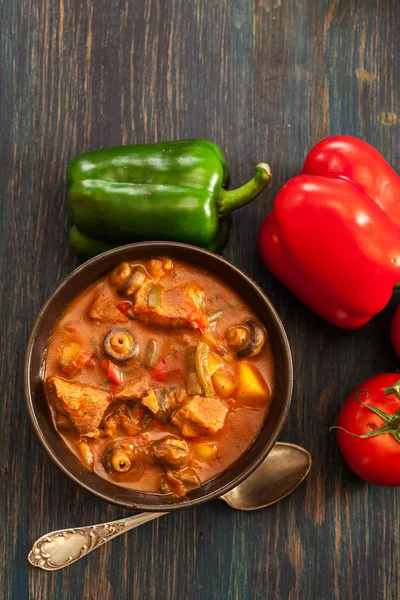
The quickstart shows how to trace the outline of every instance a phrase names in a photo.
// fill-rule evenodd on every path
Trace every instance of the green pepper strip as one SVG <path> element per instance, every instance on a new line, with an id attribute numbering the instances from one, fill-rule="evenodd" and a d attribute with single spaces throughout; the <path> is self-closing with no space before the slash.
<path id="1" fill-rule="evenodd" d="M 218 310 L 214 312 L 209 314 L 208 316 L 208 320 L 209 324 L 211 324 L 215 322 L 222 316 L 223 312 L 222 310 Z"/>
<path id="2" fill-rule="evenodd" d="M 215 391 L 212 382 L 211 375 L 209 369 L 209 359 L 210 349 L 208 345 L 204 342 L 200 341 L 197 346 L 195 357 L 195 361 L 197 377 L 205 395 L 208 397 L 215 396 Z"/>
<path id="3" fill-rule="evenodd" d="M 148 307 L 153 309 L 155 308 L 159 308 L 161 305 L 161 290 L 157 285 L 156 287 L 155 285 L 150 287 L 147 300 L 148 300 Z"/>
<path id="4" fill-rule="evenodd" d="M 196 371 L 195 356 L 196 350 L 190 347 L 186 352 L 186 364 L 187 368 L 186 377 L 186 383 L 187 391 L 189 395 L 201 395 L 203 391 L 198 379 Z"/>
<path id="5" fill-rule="evenodd" d="M 157 341 L 154 339 L 150 339 L 147 344 L 145 352 L 144 363 L 146 367 L 150 368 L 154 368 L 157 363 L 158 359 L 158 351 L 157 353 L 158 348 Z"/>

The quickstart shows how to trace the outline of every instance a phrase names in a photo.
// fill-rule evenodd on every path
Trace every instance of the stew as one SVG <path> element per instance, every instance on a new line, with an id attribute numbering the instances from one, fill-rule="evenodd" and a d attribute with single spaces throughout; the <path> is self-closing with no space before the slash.
<path id="1" fill-rule="evenodd" d="M 185 263 L 163 257 L 121 264 L 109 274 L 83 291 L 68 305 L 56 324 L 48 344 L 45 361 L 45 387 L 55 426 L 67 445 L 87 468 L 119 485 L 147 492 L 168 494 L 171 498 L 185 496 L 188 491 L 221 473 L 241 456 L 254 440 L 263 424 L 271 402 L 274 376 L 274 363 L 266 331 L 242 299 L 214 275 Z"/>

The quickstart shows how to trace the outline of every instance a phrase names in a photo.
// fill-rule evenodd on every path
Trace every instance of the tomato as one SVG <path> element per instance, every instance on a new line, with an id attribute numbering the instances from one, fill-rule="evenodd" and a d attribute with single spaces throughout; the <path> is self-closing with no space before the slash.
<path id="1" fill-rule="evenodd" d="M 369 482 L 386 486 L 400 486 L 400 373 L 389 373 L 372 377 L 366 381 L 347 397 L 339 414 L 337 426 L 337 437 L 339 446 L 343 456 L 349 467 L 359 476 Z"/>
<path id="2" fill-rule="evenodd" d="M 395 310 L 391 325 L 391 338 L 392 344 L 398 357 L 400 358 L 400 304 Z"/>

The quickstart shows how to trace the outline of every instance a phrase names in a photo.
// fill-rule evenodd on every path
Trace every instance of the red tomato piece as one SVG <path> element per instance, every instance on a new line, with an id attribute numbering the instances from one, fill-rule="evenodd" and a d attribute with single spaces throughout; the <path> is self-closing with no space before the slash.
<path id="1" fill-rule="evenodd" d="M 204 332 L 208 324 L 208 317 L 197 310 L 191 303 L 187 302 L 183 302 L 182 309 L 186 311 L 188 315 L 187 318 L 190 323 L 194 323 L 202 334 Z"/>
<path id="2" fill-rule="evenodd" d="M 168 378 L 169 370 L 167 364 L 165 360 L 161 358 L 157 363 L 152 371 L 151 376 L 154 379 L 158 381 L 164 381 Z"/>
<path id="3" fill-rule="evenodd" d="M 389 373 L 376 376 L 367 380 L 346 398 L 338 417 L 337 439 L 342 454 L 349 467 L 359 476 L 369 482 L 385 486 L 400 486 L 400 379 L 399 373 Z"/>

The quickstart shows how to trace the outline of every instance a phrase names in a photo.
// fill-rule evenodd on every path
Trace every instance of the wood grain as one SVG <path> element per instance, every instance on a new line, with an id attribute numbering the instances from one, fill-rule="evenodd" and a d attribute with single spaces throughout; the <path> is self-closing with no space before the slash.
<path id="1" fill-rule="evenodd" d="M 91 599 L 280 600 L 395 600 L 400 597 L 400 539 L 399 490 L 368 486 L 352 475 L 342 462 L 330 428 L 346 393 L 368 376 L 399 367 L 387 336 L 398 292 L 387 309 L 360 331 L 345 334 L 319 319 L 268 274 L 258 258 L 255 241 L 262 218 L 272 206 L 274 194 L 288 178 L 299 171 L 306 152 L 321 137 L 339 132 L 361 136 L 376 146 L 397 170 L 400 165 L 400 59 L 400 4 L 395 0 L 106 0 L 58 0 L 4 0 L 0 7 L 0 90 L 1 304 L 2 347 L 1 354 L 0 519 L 2 534 L 0 553 L 0 596 L 6 600 Z M 274 169 L 273 189 L 234 216 L 231 241 L 224 255 L 251 275 L 267 291 L 283 319 L 292 347 L 296 379 L 292 410 L 281 439 L 302 444 L 313 453 L 314 465 L 308 481 L 293 495 L 270 509 L 247 514 L 234 512 L 219 501 L 181 513 L 169 515 L 109 544 L 64 571 L 48 574 L 29 567 L 26 558 L 33 540 L 48 530 L 121 518 L 127 512 L 99 501 L 80 490 L 50 463 L 30 429 L 23 401 L 21 369 L 25 342 L 35 315 L 47 296 L 77 264 L 68 247 L 65 168 L 70 158 L 84 149 L 119 144 L 178 138 L 203 137 L 213 139 L 226 151 L 234 186 L 249 177 L 256 162 L 267 159 Z"/>

